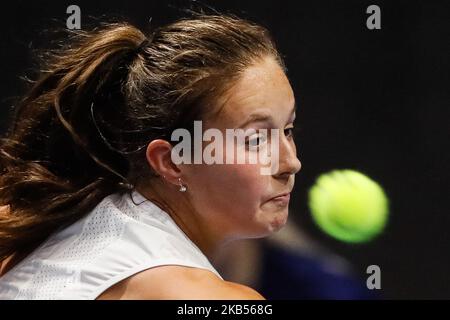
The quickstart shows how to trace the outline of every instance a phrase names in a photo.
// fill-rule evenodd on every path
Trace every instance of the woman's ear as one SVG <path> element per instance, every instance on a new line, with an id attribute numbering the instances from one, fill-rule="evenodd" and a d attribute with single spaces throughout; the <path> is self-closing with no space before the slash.
<path id="1" fill-rule="evenodd" d="M 146 157 L 147 161 L 154 171 L 161 176 L 164 176 L 167 181 L 177 184 L 178 180 L 181 176 L 181 173 L 178 167 L 173 162 L 171 157 L 172 145 L 168 141 L 161 139 L 157 139 L 150 142 L 147 147 L 146 152 Z"/>

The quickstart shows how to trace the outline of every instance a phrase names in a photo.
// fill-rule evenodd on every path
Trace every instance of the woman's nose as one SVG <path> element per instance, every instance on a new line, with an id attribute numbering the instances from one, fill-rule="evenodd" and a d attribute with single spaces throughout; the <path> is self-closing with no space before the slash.
<path id="1" fill-rule="evenodd" d="M 279 150 L 280 150 L 279 159 L 279 163 L 280 163 L 278 172 L 277 176 L 289 176 L 296 173 L 300 171 L 302 165 L 297 155 L 296 147 L 294 142 L 288 140 L 281 137 L 280 141 L 280 145 Z"/>

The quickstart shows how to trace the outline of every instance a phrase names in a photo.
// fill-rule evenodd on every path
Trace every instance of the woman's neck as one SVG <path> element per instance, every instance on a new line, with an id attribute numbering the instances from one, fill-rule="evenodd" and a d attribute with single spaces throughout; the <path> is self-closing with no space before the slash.
<path id="1" fill-rule="evenodd" d="M 146 198 L 153 202 L 170 215 L 170 216 L 178 226 L 186 235 L 202 252 L 210 261 L 214 259 L 219 249 L 225 241 L 225 237 L 216 230 L 212 230 L 212 224 L 205 219 L 201 214 L 199 214 L 191 204 L 188 195 L 177 191 L 159 182 L 155 182 L 151 187 L 138 187 L 135 189 Z"/>

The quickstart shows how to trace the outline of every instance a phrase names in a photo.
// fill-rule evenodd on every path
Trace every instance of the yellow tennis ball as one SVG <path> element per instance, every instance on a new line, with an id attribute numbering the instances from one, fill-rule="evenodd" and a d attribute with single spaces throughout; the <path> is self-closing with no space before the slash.
<path id="1" fill-rule="evenodd" d="M 387 196 L 380 185 L 365 175 L 359 172 L 351 170 L 335 170 L 321 175 L 320 175 L 310 190 L 308 196 L 308 204 L 313 218 L 316 224 L 327 234 L 339 240 L 354 243 L 365 242 L 370 240 L 377 235 L 382 232 L 387 222 L 389 205 Z"/>

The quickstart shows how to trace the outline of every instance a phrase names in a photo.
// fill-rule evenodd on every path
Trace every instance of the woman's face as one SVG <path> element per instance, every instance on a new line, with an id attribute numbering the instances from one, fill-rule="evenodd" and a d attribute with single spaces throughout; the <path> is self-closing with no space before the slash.
<path id="1" fill-rule="evenodd" d="M 274 199 L 277 195 L 289 193 L 294 186 L 294 175 L 301 169 L 301 164 L 296 155 L 296 147 L 292 134 L 293 123 L 295 116 L 295 98 L 289 82 L 283 71 L 273 58 L 267 57 L 246 70 L 238 81 L 223 99 L 223 108 L 217 116 L 202 123 L 203 130 L 214 128 L 221 130 L 226 143 L 226 129 L 253 129 L 257 132 L 250 136 L 246 136 L 244 144 L 234 143 L 235 154 L 244 152 L 247 160 L 251 154 L 255 156 L 270 149 L 275 140 L 270 135 L 270 129 L 276 129 L 279 135 L 278 142 L 279 161 L 276 170 L 270 174 L 262 174 L 262 167 L 268 168 L 261 161 L 251 164 L 246 160 L 243 164 L 234 159 L 233 163 L 227 163 L 225 146 L 223 151 L 215 150 L 223 160 L 223 164 L 199 164 L 183 165 L 183 181 L 188 185 L 188 194 L 195 209 L 208 224 L 216 227 L 215 231 L 224 234 L 229 238 L 254 237 L 263 237 L 281 228 L 286 222 L 288 214 L 288 197 Z M 258 132 L 259 129 L 267 129 L 268 139 L 264 140 Z M 211 143 L 204 142 L 203 147 Z"/>

